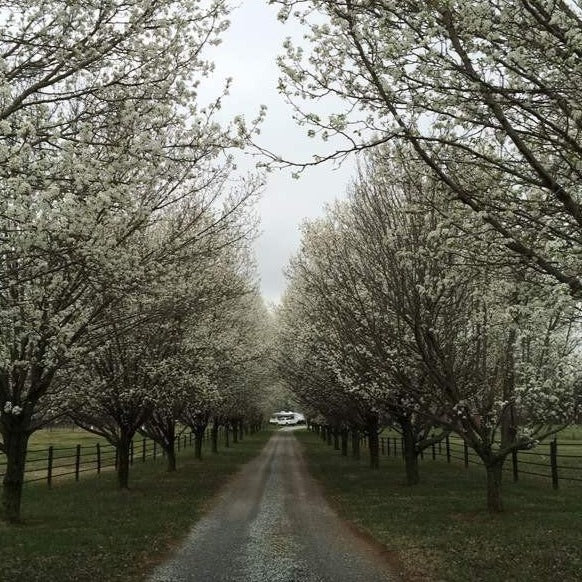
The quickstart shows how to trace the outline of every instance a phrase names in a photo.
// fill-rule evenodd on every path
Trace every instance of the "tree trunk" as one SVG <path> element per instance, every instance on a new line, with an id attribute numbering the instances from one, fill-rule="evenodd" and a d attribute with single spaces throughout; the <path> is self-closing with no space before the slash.
<path id="1" fill-rule="evenodd" d="M 16 431 L 4 435 L 4 444 L 6 452 L 6 465 L 5 474 L 3 480 L 2 503 L 2 520 L 12 523 L 20 522 L 21 502 L 28 440 L 30 435 L 26 432 Z"/>
<path id="2" fill-rule="evenodd" d="M 400 425 L 402 429 L 404 445 L 404 454 L 406 477 L 408 485 L 415 485 L 419 483 L 418 455 L 417 454 L 415 438 L 413 427 L 409 418 L 400 419 Z"/>
<path id="3" fill-rule="evenodd" d="M 175 449 L 175 440 L 173 437 L 166 445 L 164 448 L 167 456 L 167 472 L 173 472 L 177 470 L 176 454 Z"/>
<path id="4" fill-rule="evenodd" d="M 127 435 L 122 435 L 116 446 L 117 447 L 118 459 L 117 472 L 119 488 L 124 490 L 129 488 L 128 484 L 129 480 L 130 450 L 131 438 Z"/>
<path id="5" fill-rule="evenodd" d="M 165 452 L 167 456 L 167 472 L 175 472 L 177 468 L 175 447 L 176 441 L 175 428 L 175 424 L 173 420 L 166 426 L 166 433 L 164 441 L 161 443 Z"/>
<path id="6" fill-rule="evenodd" d="M 341 446 L 342 456 L 347 456 L 348 454 L 348 430 L 344 428 L 344 429 L 341 430 Z"/>
<path id="7" fill-rule="evenodd" d="M 244 437 L 245 432 L 244 428 L 244 424 L 243 420 L 240 420 L 238 425 L 239 429 L 239 441 L 242 441 Z"/>
<path id="8" fill-rule="evenodd" d="M 335 429 L 334 427 L 333 432 L 334 450 L 340 450 L 340 444 L 339 431 L 336 427 Z"/>
<path id="9" fill-rule="evenodd" d="M 370 458 L 370 467 L 373 469 L 379 469 L 379 445 L 378 424 L 378 420 L 376 416 L 374 416 L 369 418 L 367 426 L 368 437 Z"/>
<path id="10" fill-rule="evenodd" d="M 215 420 L 212 425 L 211 434 L 211 452 L 214 454 L 218 453 L 218 431 L 219 427 Z"/>
<path id="11" fill-rule="evenodd" d="M 230 428 L 228 424 L 225 424 L 224 428 L 225 434 L 225 447 L 228 448 L 230 447 Z"/>
<path id="12" fill-rule="evenodd" d="M 503 506 L 501 496 L 502 470 L 503 470 L 504 458 L 502 459 L 496 459 L 486 464 L 487 478 L 487 507 L 490 513 L 498 513 L 503 511 Z"/>
<path id="13" fill-rule="evenodd" d="M 203 438 L 205 430 L 206 429 L 201 429 L 203 430 L 196 430 L 194 434 L 195 438 L 195 458 L 199 460 L 203 459 L 202 458 L 202 450 Z"/>
<path id="14" fill-rule="evenodd" d="M 352 456 L 357 460 L 361 459 L 360 458 L 360 432 L 357 430 L 353 430 L 352 433 Z"/>
<path id="15" fill-rule="evenodd" d="M 378 433 L 375 431 L 369 434 L 369 442 L 370 464 L 371 469 L 379 469 L 379 440 Z"/>
<path id="16" fill-rule="evenodd" d="M 232 440 L 233 444 L 237 444 L 238 442 L 238 429 L 237 422 L 235 421 L 231 423 L 232 433 Z"/>
<path id="17" fill-rule="evenodd" d="M 331 427 L 327 426 L 326 429 L 326 433 L 327 443 L 330 447 L 332 444 L 332 431 Z"/>

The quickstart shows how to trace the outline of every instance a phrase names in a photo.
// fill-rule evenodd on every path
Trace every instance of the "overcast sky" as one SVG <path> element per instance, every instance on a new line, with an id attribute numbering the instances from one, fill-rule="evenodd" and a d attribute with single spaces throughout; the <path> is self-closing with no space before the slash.
<path id="1" fill-rule="evenodd" d="M 226 118 L 243 113 L 248 120 L 256 118 L 260 103 L 268 106 L 268 112 L 259 141 L 262 146 L 295 160 L 307 160 L 315 151 L 322 152 L 321 146 L 306 136 L 306 129 L 295 126 L 290 109 L 276 90 L 279 73 L 275 60 L 281 52 L 284 39 L 288 36 L 300 39 L 301 33 L 296 24 L 283 24 L 277 21 L 277 10 L 267 4 L 267 0 L 243 0 L 231 15 L 231 25 L 223 38 L 223 43 L 209 53 L 216 66 L 215 74 L 207 89 L 217 91 L 226 77 L 233 77 L 233 85 L 230 96 L 224 104 L 223 114 Z M 354 164 L 351 160 L 338 169 L 326 165 L 306 170 L 299 180 L 292 179 L 290 171 L 276 171 L 267 176 L 268 182 L 259 206 L 262 233 L 256 244 L 256 252 L 261 280 L 262 293 L 268 302 L 278 302 L 286 284 L 281 271 L 298 248 L 300 238 L 299 225 L 305 219 L 321 215 L 325 203 L 343 195 L 354 171 Z"/>

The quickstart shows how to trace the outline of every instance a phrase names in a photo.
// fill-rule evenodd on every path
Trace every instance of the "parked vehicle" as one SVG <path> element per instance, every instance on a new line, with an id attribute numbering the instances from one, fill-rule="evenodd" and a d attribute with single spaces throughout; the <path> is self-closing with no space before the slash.
<path id="1" fill-rule="evenodd" d="M 289 411 L 283 411 L 276 413 L 270 418 L 269 423 L 274 425 L 285 426 L 291 426 L 301 424 L 305 424 L 305 418 L 303 414 Z"/>

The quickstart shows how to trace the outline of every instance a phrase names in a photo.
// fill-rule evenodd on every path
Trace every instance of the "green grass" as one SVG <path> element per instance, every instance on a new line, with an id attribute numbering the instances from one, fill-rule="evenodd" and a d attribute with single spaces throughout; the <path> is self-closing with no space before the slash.
<path id="1" fill-rule="evenodd" d="M 94 445 L 98 442 L 103 444 L 107 442 L 105 439 L 78 427 L 59 428 L 40 429 L 33 433 L 29 441 L 29 447 L 36 449 L 45 449 L 52 445 L 54 446 L 71 447 L 80 444 L 84 446 L 90 446 Z"/>
<path id="2" fill-rule="evenodd" d="M 260 451 L 271 433 L 263 433 L 245 437 L 244 441 L 212 455 L 206 451 L 202 462 L 193 459 L 193 448 L 185 449 L 178 458 L 178 471 L 172 474 L 164 472 L 164 465 L 159 462 L 135 463 L 130 471 L 130 492 L 120 492 L 116 489 L 115 476 L 111 471 L 85 478 L 77 484 L 69 479 L 60 480 L 49 490 L 44 483 L 26 485 L 23 500 L 23 524 L 15 527 L 0 523 L 0 579 L 15 582 L 37 582 L 92 580 L 101 582 L 116 581 L 133 582 L 143 580 L 152 567 L 163 560 L 208 506 L 209 501 L 228 478 Z"/>
<path id="3" fill-rule="evenodd" d="M 482 468 L 472 466 L 467 470 L 460 464 L 425 458 L 420 465 L 422 484 L 411 488 L 404 484 L 404 467 L 400 458 L 382 457 L 380 471 L 370 471 L 365 454 L 359 463 L 332 450 L 313 434 L 304 432 L 296 434 L 304 444 L 310 469 L 323 486 L 332 503 L 342 515 L 386 546 L 398 559 L 407 580 L 460 582 L 475 581 L 578 581 L 582 579 L 582 483 L 555 492 L 547 480 L 531 479 L 517 483 L 505 482 L 503 493 L 506 511 L 500 515 L 489 515 L 485 509 L 485 476 Z"/>

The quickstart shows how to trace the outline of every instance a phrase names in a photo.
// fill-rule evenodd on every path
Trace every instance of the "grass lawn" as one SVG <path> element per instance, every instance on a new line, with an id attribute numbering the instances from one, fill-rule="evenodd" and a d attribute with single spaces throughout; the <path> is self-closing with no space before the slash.
<path id="1" fill-rule="evenodd" d="M 51 490 L 43 483 L 25 485 L 23 501 L 23 525 L 11 526 L 0 522 L 0 579 L 13 582 L 90 581 L 143 581 L 152 567 L 164 559 L 172 547 L 179 542 L 202 513 L 215 493 L 242 465 L 258 454 L 270 435 L 267 431 L 247 438 L 214 456 L 206 450 L 204 461 L 195 461 L 192 448 L 185 449 L 178 458 L 178 472 L 166 474 L 163 462 L 135 463 L 130 472 L 130 491 L 122 493 L 116 489 L 115 473 L 111 472 L 88 476 L 78 483 L 67 479 L 56 481 Z M 82 442 L 75 438 L 73 443 Z"/>
<path id="2" fill-rule="evenodd" d="M 98 443 L 105 444 L 107 441 L 103 438 L 78 427 L 72 427 L 62 428 L 49 428 L 39 430 L 33 433 L 29 441 L 29 449 L 45 449 L 51 445 L 58 447 L 71 447 L 80 444 L 84 446 L 89 446 Z"/>
<path id="3" fill-rule="evenodd" d="M 424 459 L 420 466 L 422 483 L 414 488 L 404 485 L 404 467 L 401 458 L 382 457 L 380 471 L 370 471 L 365 454 L 359 463 L 350 458 L 344 458 L 310 432 L 295 433 L 303 443 L 311 473 L 321 482 L 328 497 L 339 513 L 378 540 L 397 556 L 408 580 L 460 582 L 477 581 L 503 582 L 508 581 L 581 581 L 582 574 L 582 483 L 566 485 L 559 491 L 554 491 L 548 481 L 533 478 L 514 484 L 507 475 L 503 493 L 506 512 L 492 517 L 485 509 L 485 475 L 482 468 L 472 466 L 467 470 L 459 463 L 449 465 L 441 460 Z"/>

